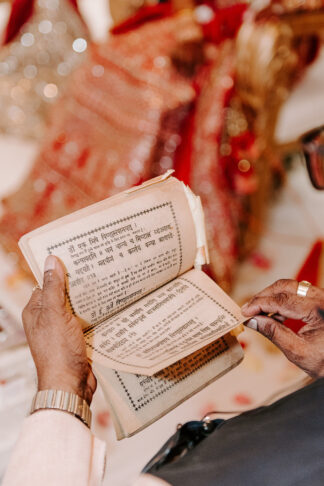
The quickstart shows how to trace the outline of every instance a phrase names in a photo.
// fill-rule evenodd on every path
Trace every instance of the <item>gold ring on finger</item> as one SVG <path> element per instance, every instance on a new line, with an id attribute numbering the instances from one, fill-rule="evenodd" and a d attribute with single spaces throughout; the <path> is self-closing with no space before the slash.
<path id="1" fill-rule="evenodd" d="M 305 280 L 302 281 L 298 283 L 297 291 L 297 295 L 304 297 L 306 297 L 309 289 L 312 285 L 311 283 Z"/>

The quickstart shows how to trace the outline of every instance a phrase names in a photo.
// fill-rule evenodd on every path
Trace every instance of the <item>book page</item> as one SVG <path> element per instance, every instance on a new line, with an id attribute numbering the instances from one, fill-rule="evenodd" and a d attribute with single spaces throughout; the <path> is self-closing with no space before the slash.
<path id="1" fill-rule="evenodd" d="M 23 237 L 21 246 L 38 280 L 42 280 L 42 269 L 47 254 L 53 254 L 60 258 L 66 267 L 68 280 L 68 295 L 72 311 L 84 321 L 84 328 L 98 323 L 191 268 L 195 260 L 197 249 L 195 227 L 183 184 L 176 179 L 172 178 L 144 188 L 136 188 L 80 211 L 73 214 L 49 224 Z M 26 252 L 27 245 L 32 256 Z"/>
<path id="2" fill-rule="evenodd" d="M 243 358 L 243 350 L 235 338 L 229 335 L 223 337 L 152 376 L 139 375 L 112 370 L 98 363 L 94 365 L 94 370 L 110 407 L 118 440 L 127 437 L 141 430 L 168 412 L 188 398 L 239 364 Z"/>
<path id="3" fill-rule="evenodd" d="M 146 375 L 151 375 L 179 360 L 185 356 L 210 343 L 237 326 L 239 322 L 244 320 L 239 308 L 220 288 L 217 284 L 201 271 L 191 270 L 143 298 L 104 322 L 88 328 L 85 332 L 85 337 L 89 359 L 117 370 Z"/>

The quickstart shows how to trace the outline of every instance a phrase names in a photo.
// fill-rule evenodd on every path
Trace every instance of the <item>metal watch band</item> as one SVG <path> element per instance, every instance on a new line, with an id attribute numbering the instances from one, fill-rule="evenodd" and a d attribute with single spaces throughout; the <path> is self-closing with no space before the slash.
<path id="1" fill-rule="evenodd" d="M 89 406 L 84 399 L 77 395 L 69 392 L 58 390 L 43 390 L 37 392 L 33 399 L 30 414 L 31 414 L 41 409 L 54 409 L 68 412 L 79 418 L 82 422 L 90 428 L 91 424 L 91 411 Z"/>

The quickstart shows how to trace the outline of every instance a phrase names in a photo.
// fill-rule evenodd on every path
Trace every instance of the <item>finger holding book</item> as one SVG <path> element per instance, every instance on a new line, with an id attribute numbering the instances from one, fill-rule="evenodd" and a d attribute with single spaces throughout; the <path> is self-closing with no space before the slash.
<path id="1" fill-rule="evenodd" d="M 324 290 L 315 286 L 308 286 L 305 292 L 299 293 L 300 284 L 296 281 L 287 279 L 277 281 L 256 295 L 246 304 L 242 308 L 242 314 L 251 318 L 245 325 L 258 331 L 279 347 L 287 357 L 291 361 L 313 377 L 324 377 L 324 303 Z M 302 320 L 305 324 L 297 334 L 285 326 L 283 321 L 288 318 Z"/>
<path id="2" fill-rule="evenodd" d="M 43 289 L 36 288 L 23 312 L 23 322 L 26 335 L 36 367 L 38 379 L 38 390 L 56 389 L 74 393 L 85 399 L 90 403 L 96 387 L 96 380 L 87 359 L 86 348 L 80 323 L 76 317 L 66 308 L 65 301 L 66 288 L 65 283 L 65 270 L 59 259 L 50 255 L 46 260 L 44 270 Z"/>

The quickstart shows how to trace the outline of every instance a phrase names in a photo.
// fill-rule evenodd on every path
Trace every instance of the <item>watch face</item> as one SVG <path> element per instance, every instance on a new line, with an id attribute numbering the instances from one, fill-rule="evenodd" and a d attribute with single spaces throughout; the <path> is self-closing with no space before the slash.
<path id="1" fill-rule="evenodd" d="M 307 168 L 311 181 L 313 185 L 316 189 L 324 190 L 324 125 L 311 131 L 306 133 L 301 139 L 302 143 L 303 151 L 305 157 Z"/>

